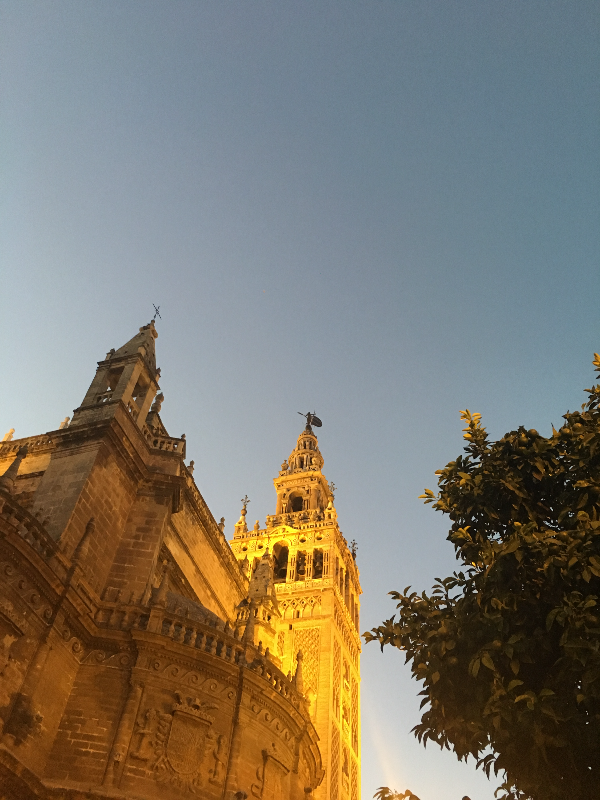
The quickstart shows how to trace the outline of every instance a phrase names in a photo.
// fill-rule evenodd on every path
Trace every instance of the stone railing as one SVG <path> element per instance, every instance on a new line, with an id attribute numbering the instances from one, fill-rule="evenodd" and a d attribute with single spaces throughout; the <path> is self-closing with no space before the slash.
<path id="1" fill-rule="evenodd" d="M 116 630 L 145 631 L 167 638 L 178 644 L 187 646 L 193 650 L 209 654 L 230 664 L 243 666 L 252 671 L 268 683 L 277 692 L 297 707 L 303 699 L 292 682 L 269 659 L 260 647 L 242 642 L 238 631 L 231 631 L 228 625 L 206 622 L 156 606 L 123 606 L 113 604 L 99 609 L 96 613 L 96 624 L 101 628 Z M 248 653 L 252 656 L 252 661 L 247 660 Z"/>
<path id="2" fill-rule="evenodd" d="M 151 449 L 159 450 L 165 452 L 171 452 L 181 454 L 185 459 L 186 451 L 186 442 L 184 437 L 180 438 L 172 437 L 157 433 L 148 426 L 144 424 L 142 432 Z"/>
<path id="3" fill-rule="evenodd" d="M 310 528 L 331 526 L 337 519 L 337 512 L 325 509 L 324 511 L 306 510 L 295 512 L 287 512 L 276 515 L 267 515 L 266 522 L 267 529 L 281 525 L 286 525 L 299 529 L 306 529 Z M 264 531 L 260 531 L 257 533 L 264 533 Z"/>
<path id="4" fill-rule="evenodd" d="M 111 400 L 113 396 L 113 390 L 110 390 L 103 392 L 96 395 L 95 402 L 98 404 L 102 404 L 107 402 Z"/>
<path id="5" fill-rule="evenodd" d="M 4 458 L 12 455 L 16 455 L 17 451 L 22 447 L 27 446 L 28 455 L 30 455 L 37 449 L 48 447 L 54 444 L 54 440 L 46 433 L 41 435 L 2 442 L 0 442 L 0 458 Z"/>
<path id="6" fill-rule="evenodd" d="M 40 555 L 47 560 L 57 552 L 57 544 L 49 535 L 40 521 L 23 508 L 9 495 L 5 493 L 0 493 L 0 517 L 11 525 L 19 536 L 25 541 Z"/>

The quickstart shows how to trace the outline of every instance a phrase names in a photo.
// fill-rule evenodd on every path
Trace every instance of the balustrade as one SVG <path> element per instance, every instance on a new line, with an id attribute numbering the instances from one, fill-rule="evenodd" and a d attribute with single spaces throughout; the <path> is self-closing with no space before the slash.
<path id="1" fill-rule="evenodd" d="M 222 629 L 206 621 L 193 620 L 186 616 L 154 606 L 148 608 L 141 606 L 126 606 L 115 603 L 101 609 L 96 614 L 96 623 L 101 627 L 120 630 L 147 630 L 151 617 L 157 633 L 173 641 L 235 665 L 242 664 L 269 683 L 274 690 L 294 704 L 298 706 L 299 698 L 290 680 L 256 646 L 242 643 L 237 630 L 233 631 L 226 625 Z M 247 654 L 253 655 L 253 661 L 247 662 Z"/>
<path id="2" fill-rule="evenodd" d="M 160 434 L 153 430 L 148 426 L 144 424 L 142 432 L 151 448 L 167 452 L 181 453 L 185 458 L 185 439 L 172 437 Z"/>

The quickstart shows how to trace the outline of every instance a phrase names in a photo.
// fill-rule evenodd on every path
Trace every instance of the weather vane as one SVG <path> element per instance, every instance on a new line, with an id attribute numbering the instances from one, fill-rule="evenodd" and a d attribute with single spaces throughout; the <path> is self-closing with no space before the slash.
<path id="1" fill-rule="evenodd" d="M 307 422 L 306 426 L 309 430 L 313 425 L 316 427 L 322 427 L 322 421 L 318 418 L 314 412 L 313 413 L 309 412 L 305 414 L 301 412 L 297 412 L 302 416 L 306 418 L 306 422 Z"/>
<path id="2" fill-rule="evenodd" d="M 162 318 L 159 312 L 160 306 L 155 306 L 157 305 L 153 304 L 154 310 L 155 308 L 155 313 L 153 319 L 155 322 L 157 315 L 161 320 Z"/>

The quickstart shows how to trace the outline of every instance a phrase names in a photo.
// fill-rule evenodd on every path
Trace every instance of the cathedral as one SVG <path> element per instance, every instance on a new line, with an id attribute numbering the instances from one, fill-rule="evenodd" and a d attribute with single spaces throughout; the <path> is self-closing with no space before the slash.
<path id="1" fill-rule="evenodd" d="M 230 540 L 205 503 L 186 458 L 186 438 L 170 436 L 161 419 L 160 371 L 156 366 L 156 328 L 152 321 L 119 349 L 111 349 L 100 363 L 80 406 L 54 431 L 17 440 L 11 430 L 0 444 L 0 800 L 194 800 L 302 800 L 360 800 L 359 610 L 360 586 L 355 546 L 346 542 L 338 526 L 333 487 L 322 472 L 324 462 L 314 430 L 321 422 L 310 413 L 291 453 L 276 473 L 274 513 L 248 529 L 246 498 Z"/>

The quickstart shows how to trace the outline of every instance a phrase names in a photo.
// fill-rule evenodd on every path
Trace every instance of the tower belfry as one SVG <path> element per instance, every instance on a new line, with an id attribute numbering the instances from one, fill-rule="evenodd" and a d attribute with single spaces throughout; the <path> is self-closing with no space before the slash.
<path id="1" fill-rule="evenodd" d="M 245 506 L 230 543 L 243 571 L 255 587 L 266 586 L 262 594 L 272 602 L 268 608 L 258 597 L 249 597 L 239 608 L 238 625 L 247 625 L 250 603 L 254 617 L 251 627 L 256 645 L 259 639 L 268 646 L 284 673 L 295 674 L 299 652 L 302 660 L 303 690 L 311 705 L 311 716 L 320 738 L 319 746 L 328 769 L 322 784 L 315 791 L 315 800 L 360 800 L 359 609 L 360 581 L 354 555 L 339 528 L 332 488 L 322 471 L 324 461 L 312 425 L 321 421 L 308 413 L 306 425 L 288 459 L 284 461 L 274 482 L 277 498 L 275 513 L 266 517 L 266 527 L 249 530 L 245 522 Z"/>

